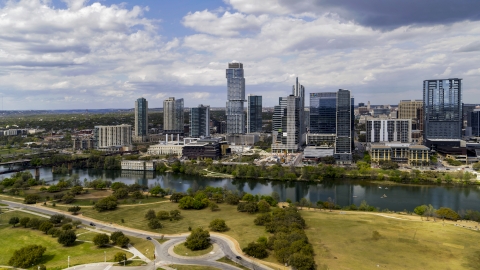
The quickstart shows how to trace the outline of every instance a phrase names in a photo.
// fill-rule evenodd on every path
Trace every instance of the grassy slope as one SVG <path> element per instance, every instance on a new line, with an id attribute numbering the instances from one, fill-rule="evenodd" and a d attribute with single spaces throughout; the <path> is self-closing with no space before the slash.
<path id="1" fill-rule="evenodd" d="M 395 269 L 476 269 L 480 263 L 480 248 L 477 243 L 480 238 L 480 232 L 473 231 L 447 224 L 443 226 L 441 222 L 423 221 L 399 220 L 368 214 L 315 212 L 301 211 L 309 227 L 306 231 L 310 241 L 314 246 L 316 253 L 315 259 L 318 265 L 326 265 L 330 269 L 374 269 L 378 264 L 380 268 Z M 383 238 L 377 241 L 372 240 L 372 233 L 375 229 Z M 478 225 L 470 222 L 469 226 Z"/>
<path id="2" fill-rule="evenodd" d="M 70 256 L 70 261 L 71 265 L 94 262 L 100 262 L 104 260 L 104 252 L 106 250 L 107 260 L 113 260 L 114 254 L 120 250 L 113 248 L 104 248 L 100 249 L 89 243 L 78 242 L 72 247 L 64 247 L 57 242 L 57 239 L 46 235 L 39 231 L 17 227 L 13 228 L 7 223 L 11 216 L 25 217 L 23 216 L 33 217 L 37 217 L 30 214 L 16 211 L 5 213 L 0 215 L 0 245 L 1 249 L 0 256 L 0 265 L 7 265 L 10 258 L 15 250 L 27 245 L 34 244 L 45 246 L 47 249 L 44 254 L 43 259 L 40 263 L 46 265 L 48 269 L 62 269 L 67 267 L 67 256 Z"/>

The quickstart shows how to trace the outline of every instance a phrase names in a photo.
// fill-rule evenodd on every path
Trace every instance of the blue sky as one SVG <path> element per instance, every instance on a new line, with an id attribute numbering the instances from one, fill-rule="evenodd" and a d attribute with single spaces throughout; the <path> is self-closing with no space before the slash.
<path id="1" fill-rule="evenodd" d="M 357 103 L 370 101 L 374 104 L 397 104 L 402 99 L 421 99 L 423 79 L 458 77 L 463 78 L 464 88 L 463 98 L 465 103 L 479 103 L 480 67 L 480 2 L 467 0 L 346 0 L 342 1 L 332 0 L 313 1 L 309 0 L 219 0 L 137 1 L 47 0 L 0 0 L 0 93 L 4 98 L 4 110 L 56 109 L 132 108 L 136 98 L 142 96 L 149 100 L 149 107 L 161 107 L 164 99 L 171 96 L 185 99 L 185 106 L 203 104 L 219 107 L 225 106 L 226 96 L 225 68 L 230 60 L 244 63 L 246 80 L 246 94 L 263 95 L 264 106 L 275 106 L 279 97 L 288 95 L 297 76 L 308 92 L 334 91 L 341 88 L 351 90 Z"/>

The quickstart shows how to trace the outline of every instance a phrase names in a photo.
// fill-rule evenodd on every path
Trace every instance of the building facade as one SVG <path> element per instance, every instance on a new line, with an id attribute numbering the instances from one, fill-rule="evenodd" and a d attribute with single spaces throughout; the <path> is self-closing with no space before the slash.
<path id="1" fill-rule="evenodd" d="M 392 161 L 400 163 L 406 163 L 410 165 L 429 165 L 429 148 L 422 145 L 396 144 L 387 144 L 383 145 L 379 144 L 377 145 L 372 145 L 370 151 L 371 161 L 375 163 L 379 163 L 387 161 Z"/>
<path id="2" fill-rule="evenodd" d="M 470 120 L 471 130 L 472 136 L 479 137 L 480 137 L 480 109 L 475 109 L 474 111 L 470 113 Z"/>
<path id="3" fill-rule="evenodd" d="M 462 79 L 453 78 L 451 79 L 427 80 L 424 81 L 423 93 L 424 113 L 424 141 L 434 139 L 462 139 Z"/>
<path id="4" fill-rule="evenodd" d="M 247 133 L 260 133 L 263 131 L 262 126 L 262 96 L 254 95 L 250 95 L 248 96 L 247 105 L 248 103 L 247 112 Z"/>
<path id="5" fill-rule="evenodd" d="M 156 166 L 156 162 L 154 161 L 146 161 L 126 160 L 122 160 L 121 162 L 121 166 L 122 170 L 126 170 L 143 171 L 155 171 Z"/>
<path id="6" fill-rule="evenodd" d="M 377 119 L 367 120 L 366 129 L 366 143 L 392 142 L 412 143 L 411 128 L 411 119 L 387 119 L 381 120 Z"/>
<path id="7" fill-rule="evenodd" d="M 142 97 L 142 98 L 137 99 L 135 102 L 135 126 L 133 139 L 136 141 L 140 142 L 144 142 L 148 141 L 148 103 L 146 99 Z"/>
<path id="8" fill-rule="evenodd" d="M 184 102 L 183 98 L 179 99 L 175 99 L 175 97 L 171 97 L 163 101 L 163 114 L 164 120 L 163 129 L 165 134 L 183 133 L 184 129 Z"/>
<path id="9" fill-rule="evenodd" d="M 310 93 L 310 124 L 309 133 L 332 134 L 336 133 L 336 108 L 337 92 L 322 92 L 320 93 Z"/>
<path id="10" fill-rule="evenodd" d="M 194 138 L 205 137 L 210 137 L 210 106 L 205 106 L 201 104 L 197 107 L 191 108 L 190 111 L 190 127 L 189 131 L 190 137 L 196 137 Z"/>
<path id="11" fill-rule="evenodd" d="M 244 113 L 245 91 L 245 82 L 243 64 L 241 63 L 228 63 L 228 69 L 226 69 L 227 87 L 227 97 L 228 101 L 226 103 L 227 132 L 229 134 L 245 134 L 245 117 Z"/>
<path id="12" fill-rule="evenodd" d="M 102 150 L 107 151 L 112 150 L 112 151 L 124 149 L 125 147 L 130 148 L 132 144 L 132 134 L 131 125 L 118 125 L 114 126 L 94 126 L 94 148 L 98 150 Z"/>
<path id="13" fill-rule="evenodd" d="M 353 110 L 353 101 L 349 90 L 339 89 L 337 93 L 336 110 L 336 132 L 335 149 L 334 156 L 338 164 L 352 164 L 353 144 Z"/>

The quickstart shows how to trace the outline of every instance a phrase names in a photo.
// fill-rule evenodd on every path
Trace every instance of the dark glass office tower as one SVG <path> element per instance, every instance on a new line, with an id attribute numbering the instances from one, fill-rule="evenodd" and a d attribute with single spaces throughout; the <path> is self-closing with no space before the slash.
<path id="1" fill-rule="evenodd" d="M 243 64 L 241 63 L 228 63 L 228 69 L 226 69 L 227 87 L 227 96 L 228 100 L 226 104 L 227 132 L 229 134 L 245 134 L 245 124 L 244 107 L 245 97 L 245 82 Z"/>
<path id="2" fill-rule="evenodd" d="M 336 110 L 337 92 L 322 92 L 320 93 L 310 93 L 310 133 L 335 134 L 336 132 Z"/>
<path id="3" fill-rule="evenodd" d="M 425 141 L 433 139 L 462 139 L 462 103 L 461 88 L 462 79 L 454 78 L 449 79 L 429 80 L 424 81 L 423 95 L 424 109 L 424 139 Z"/>
<path id="4" fill-rule="evenodd" d="M 474 111 L 472 112 L 470 112 L 470 121 L 472 132 L 472 136 L 479 137 L 480 137 L 480 109 L 474 109 Z"/>
<path id="5" fill-rule="evenodd" d="M 148 140 L 148 103 L 145 98 L 141 97 L 143 98 L 138 98 L 135 102 L 135 131 L 134 136 L 137 141 L 141 141 L 143 142 Z"/>
<path id="6" fill-rule="evenodd" d="M 190 137 L 197 138 L 201 137 L 201 136 L 205 137 L 209 137 L 210 135 L 209 123 L 210 121 L 210 106 L 199 105 L 198 107 L 190 109 Z"/>
<path id="7" fill-rule="evenodd" d="M 253 95 L 249 95 L 247 103 L 248 103 L 247 114 L 247 133 L 263 132 L 262 131 L 262 96 Z"/>
<path id="8" fill-rule="evenodd" d="M 340 89 L 337 93 L 337 101 L 336 105 L 337 109 L 336 114 L 336 136 L 334 157 L 336 158 L 338 164 L 351 164 L 352 162 L 352 120 L 352 99 L 349 90 Z"/>

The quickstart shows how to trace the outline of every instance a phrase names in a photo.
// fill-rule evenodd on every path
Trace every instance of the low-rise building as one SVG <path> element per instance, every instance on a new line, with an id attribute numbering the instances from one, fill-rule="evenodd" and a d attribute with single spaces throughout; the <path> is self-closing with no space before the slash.
<path id="1" fill-rule="evenodd" d="M 396 144 L 371 144 L 370 151 L 371 161 L 375 163 L 380 163 L 384 161 L 392 161 L 400 163 L 406 163 L 410 165 L 425 165 L 429 163 L 429 149 L 422 145 Z"/>
<path id="2" fill-rule="evenodd" d="M 333 147 L 325 146 L 308 146 L 304 149 L 303 158 L 303 162 L 306 163 L 317 163 L 323 159 L 327 157 L 333 157 L 334 153 L 334 149 Z"/>
<path id="3" fill-rule="evenodd" d="M 147 153 L 150 155 L 169 155 L 182 156 L 182 155 L 184 144 L 183 142 L 174 141 L 172 142 L 161 142 L 160 144 L 152 145 L 148 148 Z"/>
<path id="4" fill-rule="evenodd" d="M 146 161 L 128 160 L 122 160 L 121 165 L 122 170 L 126 170 L 143 171 L 154 171 L 156 166 L 156 162 L 154 161 Z"/>
<path id="5" fill-rule="evenodd" d="M 218 138 L 212 138 L 210 139 L 200 139 L 195 142 L 188 143 L 183 147 L 183 151 L 182 156 L 188 159 L 204 159 L 208 158 L 216 160 L 221 158 L 223 150 L 225 149 L 224 145 L 227 145 L 227 142 L 223 142 Z"/>

